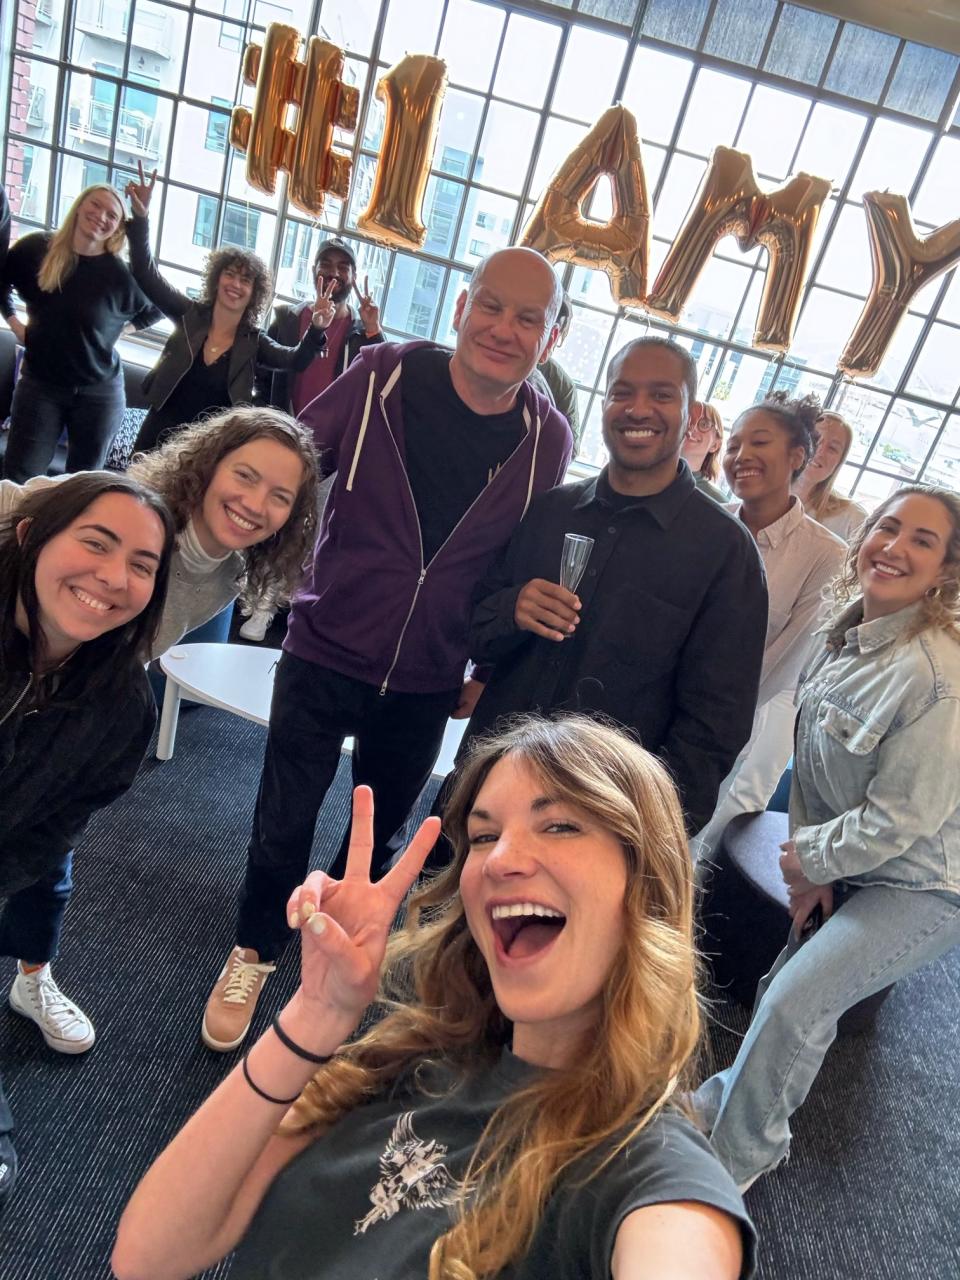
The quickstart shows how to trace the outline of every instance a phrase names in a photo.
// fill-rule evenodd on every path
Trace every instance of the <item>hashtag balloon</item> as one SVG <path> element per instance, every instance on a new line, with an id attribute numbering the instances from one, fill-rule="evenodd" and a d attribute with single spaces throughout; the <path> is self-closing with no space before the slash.
<path id="1" fill-rule="evenodd" d="M 283 171 L 290 175 L 288 194 L 291 203 L 316 218 L 323 214 L 326 193 L 345 198 L 348 192 L 352 162 L 349 156 L 333 149 L 334 127 L 355 129 L 359 110 L 359 90 L 343 82 L 344 50 L 315 36 L 307 41 L 305 61 L 298 60 L 301 38 L 297 29 L 275 22 L 267 28 L 263 46 L 248 45 L 244 55 L 243 80 L 256 89 L 253 108 L 235 107 L 231 118 L 230 143 L 235 149 L 246 154 L 246 177 L 251 186 L 269 195 L 275 193 L 278 174 Z M 285 123 L 290 105 L 298 107 L 295 126 L 288 128 Z"/>

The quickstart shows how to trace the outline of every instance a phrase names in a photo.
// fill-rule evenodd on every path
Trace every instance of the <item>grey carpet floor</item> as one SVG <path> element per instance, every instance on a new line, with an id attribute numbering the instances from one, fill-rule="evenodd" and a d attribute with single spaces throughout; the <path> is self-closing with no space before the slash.
<path id="1" fill-rule="evenodd" d="M 107 1280 L 113 1232 L 124 1202 L 148 1163 L 236 1059 L 211 1054 L 200 1045 L 198 1030 L 203 1003 L 230 944 L 265 731 L 223 713 L 202 708 L 182 717 L 175 758 L 163 765 L 149 758 L 132 792 L 93 822 L 76 861 L 76 892 L 55 972 L 64 989 L 81 1002 L 95 1022 L 99 1041 L 87 1056 L 71 1059 L 47 1051 L 33 1025 L 0 1008 L 0 1051 L 4 1079 L 18 1124 L 21 1181 L 0 1226 L 0 1280 Z M 746 1200 L 761 1233 L 761 1280 L 960 1280 L 960 952 L 900 983 L 882 1008 L 872 1032 L 837 1043 L 796 1124 L 791 1162 L 752 1188 Z M 349 770 L 343 764 L 318 824 L 317 860 L 333 854 L 348 810 Z M 743 1009 L 720 1003 L 714 1010 L 710 1049 L 720 1065 L 732 1059 L 747 1019 Z M 254 1027 L 263 1026 L 296 981 L 292 953 L 272 980 Z M 224 1263 L 206 1277 L 224 1280 L 230 1268 Z M 2 961 L 4 982 L 12 976 L 12 961 Z"/>

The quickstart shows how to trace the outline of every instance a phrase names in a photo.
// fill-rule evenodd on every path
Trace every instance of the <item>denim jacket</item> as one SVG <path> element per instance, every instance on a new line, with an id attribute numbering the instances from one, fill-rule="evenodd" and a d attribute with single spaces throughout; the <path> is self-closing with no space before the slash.
<path id="1" fill-rule="evenodd" d="M 828 883 L 838 879 L 910 889 L 960 893 L 960 643 L 937 627 L 903 638 L 919 607 L 914 605 L 895 614 L 848 628 L 840 653 L 825 648 L 808 671 L 801 689 L 789 824 L 804 873 L 813 883 Z"/>

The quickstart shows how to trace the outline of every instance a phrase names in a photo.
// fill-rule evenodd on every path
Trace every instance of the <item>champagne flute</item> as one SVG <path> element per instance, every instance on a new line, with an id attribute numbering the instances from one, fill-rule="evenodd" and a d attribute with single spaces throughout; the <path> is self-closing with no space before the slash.
<path id="1" fill-rule="evenodd" d="M 574 594 L 581 581 L 594 545 L 594 539 L 589 537 L 572 533 L 566 533 L 564 538 L 560 577 L 560 585 Z"/>

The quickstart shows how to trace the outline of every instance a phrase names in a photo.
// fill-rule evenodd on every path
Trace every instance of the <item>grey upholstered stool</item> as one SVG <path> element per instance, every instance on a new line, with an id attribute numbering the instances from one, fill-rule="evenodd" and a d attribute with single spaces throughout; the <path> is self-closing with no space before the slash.
<path id="1" fill-rule="evenodd" d="M 700 914 L 704 933 L 700 941 L 717 985 L 742 1004 L 752 1008 L 759 980 L 770 968 L 786 941 L 790 925 L 787 890 L 779 869 L 780 844 L 788 839 L 787 814 L 767 811 L 736 816 L 728 825 L 704 877 L 704 893 Z M 840 1020 L 838 1032 L 846 1035 L 868 1029 L 876 1012 L 892 988 L 888 987 L 849 1010 Z"/>

